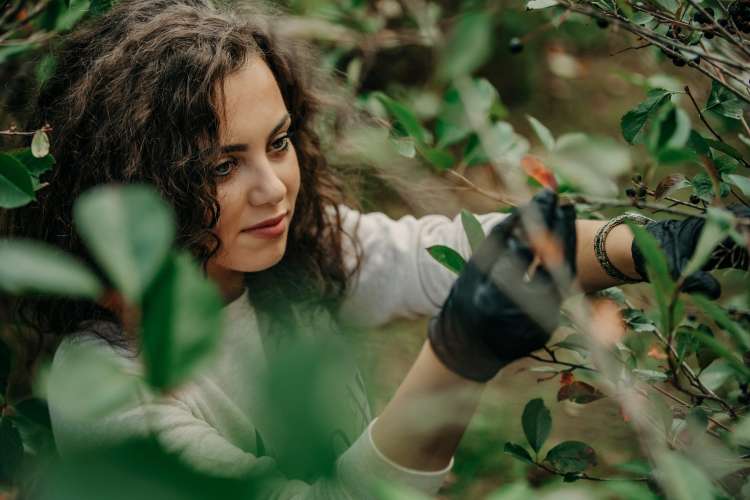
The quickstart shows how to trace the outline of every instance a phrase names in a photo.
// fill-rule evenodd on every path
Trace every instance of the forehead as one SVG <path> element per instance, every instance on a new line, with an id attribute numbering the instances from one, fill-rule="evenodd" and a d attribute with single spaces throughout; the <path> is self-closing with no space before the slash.
<path id="1" fill-rule="evenodd" d="M 223 92 L 224 96 L 223 111 L 220 121 L 220 136 L 223 144 L 234 142 L 249 142 L 259 140 L 265 141 L 269 132 L 287 112 L 284 101 L 274 75 L 266 63 L 259 56 L 254 56 L 239 70 L 228 76 L 223 83 Z"/>

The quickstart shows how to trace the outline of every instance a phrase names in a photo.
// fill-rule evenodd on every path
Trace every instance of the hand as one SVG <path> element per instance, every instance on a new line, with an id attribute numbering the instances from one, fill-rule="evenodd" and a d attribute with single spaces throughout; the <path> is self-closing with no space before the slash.
<path id="1" fill-rule="evenodd" d="M 560 271 L 571 280 L 575 274 L 576 241 L 575 212 L 573 205 L 559 207 L 556 193 L 546 190 L 536 195 L 530 204 L 515 211 L 494 227 L 467 264 L 452 287 L 450 293 L 439 314 L 430 321 L 428 336 L 434 352 L 447 368 L 466 378 L 482 382 L 489 380 L 504 366 L 544 346 L 558 324 L 562 297 L 546 266 Z M 521 212 L 525 219 L 540 220 L 546 231 L 535 231 L 532 244 L 521 223 Z M 545 263 L 529 273 L 534 275 L 529 279 L 524 279 L 535 257 L 532 247 L 538 249 Z"/>
<path id="2" fill-rule="evenodd" d="M 658 241 L 665 254 L 672 278 L 676 279 L 680 276 L 695 251 L 696 246 L 706 220 L 698 217 L 688 217 L 681 220 L 674 219 L 651 222 L 644 227 Z M 711 257 L 701 270 L 686 278 L 682 290 L 688 293 L 701 293 L 713 299 L 719 298 L 721 292 L 721 288 L 719 283 L 708 271 L 725 268 L 748 269 L 748 251 L 746 247 L 739 246 L 732 238 L 728 237 L 714 251 Z M 648 282 L 648 277 L 645 264 L 645 259 L 634 241 L 631 248 L 631 252 L 637 272 Z M 750 208 L 742 205 L 734 205 L 727 208 L 739 217 L 750 218 Z"/>

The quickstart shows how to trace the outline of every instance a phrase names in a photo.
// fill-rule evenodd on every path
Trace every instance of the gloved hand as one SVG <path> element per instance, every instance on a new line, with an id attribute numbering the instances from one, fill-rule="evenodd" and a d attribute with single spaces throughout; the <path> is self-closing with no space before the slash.
<path id="1" fill-rule="evenodd" d="M 680 276 L 693 254 L 706 220 L 698 217 L 688 217 L 680 220 L 671 219 L 648 223 L 644 228 L 657 240 L 664 252 L 671 275 L 675 280 Z M 686 278 L 682 290 L 688 293 L 701 293 L 713 299 L 719 298 L 721 291 L 720 283 L 707 271 L 724 268 L 748 269 L 748 252 L 747 248 L 740 246 L 731 238 L 727 237 L 714 251 L 711 257 L 701 270 L 694 273 Z M 644 280 L 648 281 L 648 276 L 645 264 L 645 259 L 634 240 L 630 250 L 637 271 Z M 750 208 L 742 205 L 734 205 L 727 208 L 738 217 L 750 218 Z"/>
<path id="2" fill-rule="evenodd" d="M 504 366 L 544 346 L 549 339 L 551 333 L 558 325 L 562 298 L 546 267 L 559 268 L 571 280 L 575 274 L 576 241 L 575 212 L 573 205 L 559 207 L 556 193 L 546 190 L 536 195 L 530 204 L 519 209 L 541 217 L 540 222 L 548 231 L 536 231 L 534 241 L 544 241 L 545 264 L 536 268 L 530 280 L 525 280 L 524 275 L 534 259 L 534 252 L 528 236 L 522 226 L 519 211 L 515 211 L 494 227 L 466 265 L 455 282 L 439 314 L 430 321 L 428 337 L 434 352 L 446 367 L 465 378 L 482 382 L 489 380 Z M 547 258 L 550 253 L 557 257 Z"/>

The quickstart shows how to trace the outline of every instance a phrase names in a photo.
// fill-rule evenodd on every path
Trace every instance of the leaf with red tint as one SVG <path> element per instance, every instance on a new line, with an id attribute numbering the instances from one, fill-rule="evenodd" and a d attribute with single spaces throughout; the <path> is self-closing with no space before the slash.
<path id="1" fill-rule="evenodd" d="M 680 174 L 673 174 L 675 175 L 670 175 L 661 180 L 654 191 L 654 197 L 658 200 L 670 194 L 679 189 L 689 186 L 689 183 L 684 175 Z"/>
<path id="2" fill-rule="evenodd" d="M 647 353 L 647 356 L 657 360 L 666 360 L 668 357 L 666 353 L 657 345 L 653 345 Z"/>
<path id="3" fill-rule="evenodd" d="M 620 414 L 624 422 L 626 422 L 626 423 L 630 421 L 630 416 L 626 414 L 622 408 L 620 408 Z"/>
<path id="4" fill-rule="evenodd" d="M 560 374 L 560 383 L 562 386 L 566 386 L 571 385 L 574 381 L 574 376 L 572 372 L 564 372 Z"/>
<path id="5" fill-rule="evenodd" d="M 558 190 L 558 184 L 554 174 L 549 168 L 545 166 L 543 162 L 536 157 L 530 155 L 526 155 L 521 160 L 521 165 L 525 173 L 541 184 L 541 185 L 554 191 Z"/>
<path id="6" fill-rule="evenodd" d="M 607 396 L 599 391 L 599 390 L 587 383 L 579 381 L 575 381 L 567 385 L 563 385 L 558 392 L 557 397 L 558 401 L 570 400 L 578 404 L 587 404 L 605 397 Z"/>

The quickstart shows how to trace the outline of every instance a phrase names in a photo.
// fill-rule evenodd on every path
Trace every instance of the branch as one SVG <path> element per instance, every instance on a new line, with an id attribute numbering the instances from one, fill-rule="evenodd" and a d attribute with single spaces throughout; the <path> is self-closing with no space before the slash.
<path id="1" fill-rule="evenodd" d="M 706 126 L 711 133 L 721 142 L 725 142 L 714 129 L 713 129 L 704 116 L 701 110 L 693 96 L 688 85 L 685 86 L 685 91 L 689 97 L 695 108 L 701 120 Z"/>

